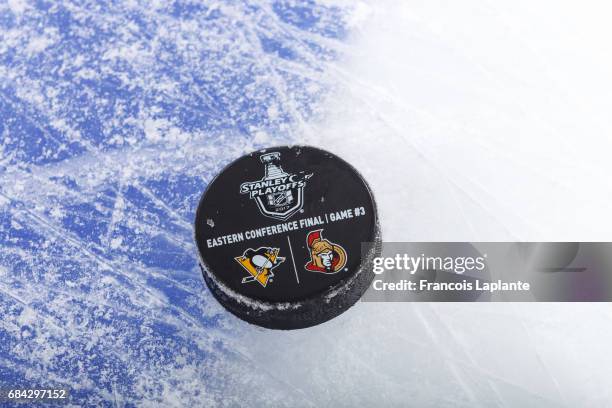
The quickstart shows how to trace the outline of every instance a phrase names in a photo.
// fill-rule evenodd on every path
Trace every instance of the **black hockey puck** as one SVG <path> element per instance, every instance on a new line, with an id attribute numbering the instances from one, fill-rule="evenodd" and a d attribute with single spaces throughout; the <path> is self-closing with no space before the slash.
<path id="1" fill-rule="evenodd" d="M 229 165 L 209 184 L 198 205 L 195 222 L 195 235 L 204 278 L 213 295 L 226 309 L 247 322 L 274 329 L 299 329 L 322 323 L 344 312 L 358 300 L 369 286 L 374 276 L 370 265 L 379 247 L 380 231 L 375 202 L 369 187 L 356 169 L 335 155 L 317 148 L 302 146 L 268 148 L 243 156 Z"/>

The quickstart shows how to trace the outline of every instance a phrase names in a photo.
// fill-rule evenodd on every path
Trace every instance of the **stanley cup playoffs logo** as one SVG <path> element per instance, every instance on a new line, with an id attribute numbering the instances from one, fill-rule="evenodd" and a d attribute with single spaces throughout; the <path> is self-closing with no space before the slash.
<path id="1" fill-rule="evenodd" d="M 304 199 L 304 189 L 306 182 L 313 174 L 306 174 L 302 171 L 297 174 L 291 174 L 284 171 L 280 165 L 280 152 L 271 152 L 260 156 L 261 161 L 265 167 L 265 175 L 261 180 L 242 183 L 239 190 L 241 194 L 249 194 L 250 198 L 255 200 L 260 211 L 265 216 L 285 221 L 302 208 Z"/>

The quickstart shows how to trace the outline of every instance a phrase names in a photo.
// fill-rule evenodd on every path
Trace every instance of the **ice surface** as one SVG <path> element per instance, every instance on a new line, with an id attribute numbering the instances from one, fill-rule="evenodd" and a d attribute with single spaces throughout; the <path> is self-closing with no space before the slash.
<path id="1" fill-rule="evenodd" d="M 612 372 L 610 310 L 606 304 L 359 304 L 338 318 L 320 326 L 290 333 L 255 328 L 227 314 L 211 297 L 200 276 L 192 236 L 192 219 L 199 195 L 219 168 L 245 151 L 295 140 L 328 147 L 359 167 L 373 187 L 380 207 L 385 240 L 609 240 L 611 184 L 609 99 L 612 95 L 609 6 L 606 2 L 440 2 L 436 1 L 214 2 L 82 2 L 34 3 L 12 0 L 0 5 L 0 346 L 0 385 L 65 385 L 73 388 L 76 404 L 198 406 L 609 406 Z"/>
<path id="2" fill-rule="evenodd" d="M 310 3 L 301 6 L 286 2 L 124 2 L 12 2 L 0 4 L 0 341 L 0 386 L 70 386 L 76 405 L 260 405 L 277 400 L 290 405 L 295 400 L 276 377 L 233 345 L 237 322 L 212 299 L 202 280 L 193 241 L 193 217 L 199 195 L 220 168 L 244 152 L 290 140 L 293 127 L 306 122 L 315 103 L 326 89 L 320 75 L 327 60 L 333 59 L 344 32 L 341 9 Z M 265 378 L 265 392 L 250 395 L 244 391 L 259 387 Z"/>
<path id="3" fill-rule="evenodd" d="M 612 186 L 606 175 L 612 173 L 609 103 L 612 93 L 612 53 L 606 43 L 612 31 L 605 17 L 611 6 L 602 2 L 571 3 L 522 1 L 507 3 L 474 1 L 462 2 L 365 2 L 354 9 L 358 21 L 351 31 L 348 50 L 330 71 L 336 89 L 322 105 L 315 132 L 319 144 L 341 153 L 361 170 L 374 188 L 381 212 L 384 240 L 447 241 L 459 240 L 610 241 Z M 360 304 L 340 318 L 308 333 L 308 359 L 323 359 L 331 374 L 314 380 L 305 372 L 301 380 L 314 389 L 346 368 L 333 393 L 315 402 L 326 404 L 341 397 L 347 407 L 368 400 L 366 405 L 413 406 L 601 406 L 610 405 L 611 354 L 606 349 L 612 338 L 608 325 L 612 314 L 608 304 L 450 304 Z M 332 345 L 317 353 L 320 341 Z"/>

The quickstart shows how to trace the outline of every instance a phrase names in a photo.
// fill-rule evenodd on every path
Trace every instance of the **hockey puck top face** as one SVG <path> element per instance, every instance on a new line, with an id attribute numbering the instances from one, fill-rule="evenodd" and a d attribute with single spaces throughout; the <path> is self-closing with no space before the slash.
<path id="1" fill-rule="evenodd" d="M 242 305 L 248 315 L 249 310 L 261 306 L 266 310 L 287 309 L 287 302 L 297 305 L 325 297 L 343 288 L 362 269 L 361 243 L 377 241 L 378 233 L 376 208 L 368 186 L 352 166 L 331 153 L 312 147 L 295 146 L 268 149 L 251 153 L 238 159 L 225 168 L 209 185 L 198 206 L 195 223 L 195 234 L 207 283 L 219 301 L 240 317 L 257 324 L 259 318 L 242 315 Z M 294 326 L 305 326 L 318 323 L 311 322 Z M 359 297 L 365 289 L 360 287 Z"/>

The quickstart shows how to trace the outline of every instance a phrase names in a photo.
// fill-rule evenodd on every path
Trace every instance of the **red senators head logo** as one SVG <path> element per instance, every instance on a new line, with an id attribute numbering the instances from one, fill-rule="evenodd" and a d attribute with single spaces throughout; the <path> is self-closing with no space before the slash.
<path id="1" fill-rule="evenodd" d="M 305 265 L 305 269 L 312 272 L 330 273 L 336 273 L 340 271 L 345 267 L 347 260 L 347 254 L 344 247 L 322 238 L 322 229 L 309 232 L 306 240 L 310 251 L 311 257 L 310 261 Z"/>

